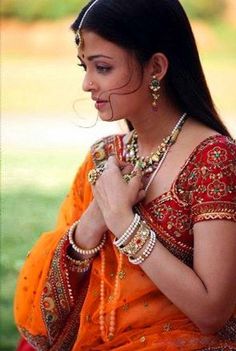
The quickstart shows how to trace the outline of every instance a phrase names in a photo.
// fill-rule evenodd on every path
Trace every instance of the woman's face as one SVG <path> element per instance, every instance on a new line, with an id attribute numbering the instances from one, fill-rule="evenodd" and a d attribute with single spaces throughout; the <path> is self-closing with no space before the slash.
<path id="1" fill-rule="evenodd" d="M 151 107 L 152 98 L 148 88 L 151 77 L 144 68 L 144 75 L 142 75 L 140 66 L 135 58 L 126 50 L 106 40 L 94 33 L 89 31 L 83 31 L 83 45 L 78 50 L 78 57 L 85 70 L 85 74 L 83 82 L 83 90 L 91 93 L 91 97 L 95 102 L 95 107 L 97 108 L 100 118 L 105 121 L 114 120 L 125 118 L 132 120 L 143 114 L 147 107 Z"/>

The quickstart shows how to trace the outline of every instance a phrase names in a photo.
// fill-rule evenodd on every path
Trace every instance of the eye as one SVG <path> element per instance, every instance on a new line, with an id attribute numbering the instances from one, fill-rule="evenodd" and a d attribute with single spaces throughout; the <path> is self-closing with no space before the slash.
<path id="1" fill-rule="evenodd" d="M 84 70 L 85 72 L 86 70 L 87 69 L 85 64 L 80 63 L 76 64 L 80 67 L 82 67 Z"/>
<path id="2" fill-rule="evenodd" d="M 111 67 L 99 65 L 97 65 L 96 68 L 99 73 L 108 73 L 111 69 Z"/>

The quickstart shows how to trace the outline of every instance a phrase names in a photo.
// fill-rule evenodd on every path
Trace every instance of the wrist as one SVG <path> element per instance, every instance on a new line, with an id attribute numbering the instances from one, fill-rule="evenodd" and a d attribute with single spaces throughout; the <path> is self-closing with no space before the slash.
<path id="1" fill-rule="evenodd" d="M 76 245 L 77 245 L 83 249 L 88 250 L 93 248 L 97 246 L 100 242 L 105 231 L 99 231 L 98 233 L 98 228 L 89 222 L 81 220 L 76 227 L 74 234 L 74 240 Z"/>
<path id="2" fill-rule="evenodd" d="M 104 234 L 103 238 L 100 242 L 96 247 L 88 248 L 81 247 L 81 245 L 79 246 L 77 242 L 75 240 L 75 233 L 78 228 L 78 223 L 79 225 L 80 221 L 79 219 L 78 221 L 74 222 L 68 231 L 68 238 L 72 249 L 78 254 L 88 256 L 88 258 L 91 258 L 91 254 L 93 256 L 101 250 L 105 244 L 106 240 L 106 234 Z"/>
<path id="3" fill-rule="evenodd" d="M 113 214 L 111 214 L 107 219 L 107 225 L 109 229 L 117 238 L 121 237 L 126 230 L 134 219 L 134 214 L 131 208 L 127 210 Z"/>

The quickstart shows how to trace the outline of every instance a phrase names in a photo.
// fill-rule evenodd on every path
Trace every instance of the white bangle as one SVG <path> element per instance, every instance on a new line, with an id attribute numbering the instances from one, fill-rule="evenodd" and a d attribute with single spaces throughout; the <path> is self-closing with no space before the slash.
<path id="1" fill-rule="evenodd" d="M 124 233 L 119 239 L 115 239 L 113 242 L 114 245 L 119 248 L 131 237 L 136 229 L 140 222 L 140 217 L 136 212 L 133 220 L 128 228 Z"/>
<path id="2" fill-rule="evenodd" d="M 79 221 L 74 222 L 70 228 L 69 227 L 68 235 L 69 241 L 71 245 L 75 252 L 76 252 L 83 255 L 94 255 L 101 250 L 105 243 L 106 239 L 106 232 L 104 235 L 102 240 L 98 246 L 94 248 L 90 249 L 83 249 L 76 245 L 76 244 L 73 237 L 74 236 L 74 232 L 76 227 L 80 221 L 78 220 Z"/>
<path id="3" fill-rule="evenodd" d="M 155 232 L 151 230 L 150 239 L 149 243 L 147 247 L 144 251 L 139 257 L 135 258 L 128 257 L 130 263 L 135 264 L 133 265 L 138 265 L 142 263 L 149 257 L 153 250 L 155 246 L 157 241 Z"/>

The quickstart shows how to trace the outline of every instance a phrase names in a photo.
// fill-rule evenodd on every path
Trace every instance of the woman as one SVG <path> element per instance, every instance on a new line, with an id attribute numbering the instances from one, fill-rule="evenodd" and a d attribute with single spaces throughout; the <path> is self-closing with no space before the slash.
<path id="1" fill-rule="evenodd" d="M 169 350 L 236 350 L 236 234 L 236 146 L 217 114 L 207 87 L 189 22 L 178 0 L 98 0 L 89 2 L 71 27 L 75 33 L 80 65 L 86 70 L 82 88 L 90 94 L 103 121 L 126 119 L 130 128 L 129 134 L 106 137 L 95 143 L 77 174 L 71 190 L 62 205 L 55 231 L 43 234 L 27 258 L 19 279 L 15 301 L 15 316 L 18 327 L 25 339 L 38 350 Z"/>

